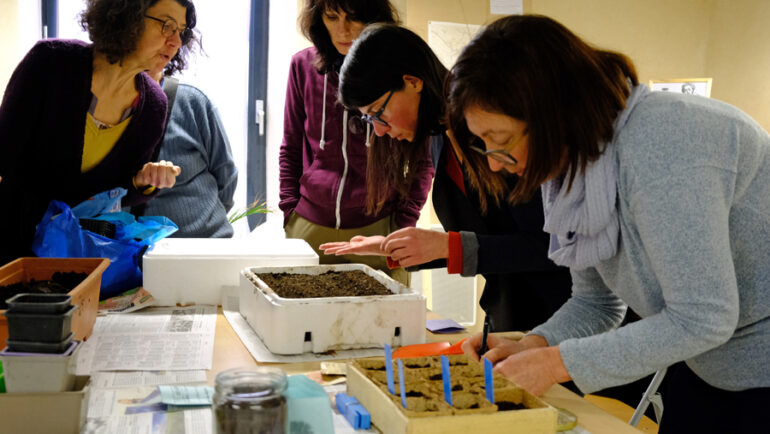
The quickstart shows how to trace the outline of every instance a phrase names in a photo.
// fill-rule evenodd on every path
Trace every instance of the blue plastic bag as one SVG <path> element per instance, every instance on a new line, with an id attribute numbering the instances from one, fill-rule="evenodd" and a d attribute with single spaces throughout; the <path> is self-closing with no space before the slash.
<path id="1" fill-rule="evenodd" d="M 39 257 L 105 257 L 110 259 L 110 264 L 102 276 L 100 299 L 105 299 L 142 285 L 142 274 L 139 264 L 144 250 L 153 243 L 175 232 L 179 228 L 167 217 L 140 217 L 137 221 L 132 214 L 121 212 L 110 212 L 99 215 L 95 214 L 113 208 L 114 203 L 119 203 L 125 192 L 124 188 L 115 195 L 114 190 L 100 194 L 72 209 L 65 203 L 54 200 L 50 203 L 47 211 L 37 227 L 32 249 Z M 78 221 L 79 218 L 93 218 L 107 221 L 116 224 L 116 235 L 113 239 L 82 229 Z M 78 216 L 73 212 L 78 209 Z"/>

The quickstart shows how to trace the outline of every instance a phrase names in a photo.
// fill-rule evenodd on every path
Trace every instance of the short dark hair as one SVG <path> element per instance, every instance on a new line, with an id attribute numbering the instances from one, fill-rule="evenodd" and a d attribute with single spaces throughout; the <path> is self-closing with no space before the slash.
<path id="1" fill-rule="evenodd" d="M 341 55 L 334 46 L 323 21 L 323 14 L 328 10 L 334 11 L 341 10 L 352 20 L 368 24 L 376 22 L 382 22 L 395 23 L 399 22 L 398 12 L 388 0 L 306 0 L 298 19 L 301 32 L 316 48 L 319 56 L 316 60 L 315 65 L 320 72 L 325 73 L 333 69 L 335 65 L 339 65 Z"/>
<path id="2" fill-rule="evenodd" d="M 443 82 L 447 70 L 422 38 L 410 30 L 394 24 L 378 23 L 366 26 L 350 49 L 340 70 L 339 95 L 342 104 L 351 109 L 356 109 L 370 104 L 387 92 L 404 89 L 403 75 L 408 74 L 421 79 L 423 83 L 418 111 L 417 128 L 413 142 L 398 141 L 385 136 L 376 138 L 368 151 L 367 182 L 367 210 L 376 212 L 383 206 L 389 192 L 395 189 L 405 198 L 408 194 L 418 168 L 409 162 L 417 162 L 429 153 L 428 136 L 443 133 L 445 129 L 442 123 L 444 112 Z"/>
<path id="3" fill-rule="evenodd" d="M 559 23 L 547 17 L 534 15 L 521 15 L 500 18 L 488 26 L 463 49 L 448 78 L 448 111 L 453 123 L 465 129 L 464 111 L 472 105 L 491 112 L 504 114 L 527 123 L 530 147 L 524 173 L 512 192 L 514 201 L 528 200 L 554 171 L 561 169 L 565 158 L 571 170 L 570 186 L 577 172 L 585 169 L 587 163 L 596 160 L 604 150 L 602 145 L 612 139 L 615 118 L 624 107 L 632 85 L 638 85 L 638 78 L 632 62 L 623 54 L 593 48 Z"/>
<path id="4" fill-rule="evenodd" d="M 127 55 L 135 50 L 146 24 L 145 16 L 149 8 L 156 4 L 160 0 L 86 0 L 86 9 L 80 14 L 80 23 L 82 28 L 87 31 L 94 45 L 94 50 L 104 54 L 109 62 L 114 64 L 120 61 Z M 166 67 L 167 74 L 183 70 L 186 66 L 186 57 L 198 39 L 193 30 L 197 22 L 197 16 L 192 0 L 174 0 L 186 9 L 186 22 L 189 35 L 182 40 L 182 45 L 175 56 Z"/>

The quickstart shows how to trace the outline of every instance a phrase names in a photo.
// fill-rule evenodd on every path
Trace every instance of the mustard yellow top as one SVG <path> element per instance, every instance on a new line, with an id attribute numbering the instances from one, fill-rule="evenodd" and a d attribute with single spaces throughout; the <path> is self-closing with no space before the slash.
<path id="1" fill-rule="evenodd" d="M 108 155 L 124 132 L 131 119 L 131 115 L 112 127 L 104 128 L 99 125 L 104 125 L 97 120 L 89 113 L 87 113 L 85 123 L 84 145 L 81 166 L 81 173 L 85 173 L 96 166 Z"/>

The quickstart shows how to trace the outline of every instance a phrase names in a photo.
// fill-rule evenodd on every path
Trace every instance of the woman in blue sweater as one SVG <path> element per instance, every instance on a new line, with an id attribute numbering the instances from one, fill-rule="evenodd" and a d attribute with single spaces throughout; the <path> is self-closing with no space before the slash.
<path id="1" fill-rule="evenodd" d="M 144 71 L 170 59 L 180 67 L 184 64 L 184 52 L 194 40 L 191 30 L 195 23 L 195 10 L 190 0 L 152 0 L 140 2 L 127 0 L 90 0 L 82 16 L 82 24 L 94 41 L 92 45 L 72 40 L 44 40 L 37 43 L 16 68 L 7 86 L 0 109 L 0 199 L 4 209 L 0 215 L 0 264 L 21 256 L 31 256 L 30 246 L 36 227 L 52 198 L 74 205 L 100 192 L 117 187 L 129 189 L 122 204 L 133 205 L 145 202 L 159 189 L 172 186 L 180 170 L 170 162 L 150 162 L 153 151 L 162 134 L 166 110 L 166 99 L 161 89 Z M 174 55 L 181 46 L 180 55 Z"/>
<path id="2" fill-rule="evenodd" d="M 572 380 L 584 393 L 629 382 L 669 366 L 667 386 L 662 391 L 665 410 L 659 432 L 766 432 L 762 415 L 770 399 L 770 148 L 770 136 L 749 116 L 722 102 L 696 96 L 654 92 L 639 84 L 633 64 L 623 55 L 591 47 L 559 23 L 542 16 L 510 16 L 492 23 L 465 48 L 450 74 L 448 104 L 451 115 L 484 141 L 490 168 L 519 174 L 514 196 L 523 201 L 542 189 L 546 231 L 551 233 L 549 255 L 557 264 L 571 267 L 573 280 L 572 297 L 555 315 L 518 342 L 490 338 L 485 357 L 497 363 L 495 369 L 534 393 L 543 393 L 554 383 Z M 628 305 L 643 319 L 616 329 Z M 480 339 L 477 335 L 463 346 L 467 353 L 477 356 Z M 508 156 L 508 164 L 491 157 Z"/>

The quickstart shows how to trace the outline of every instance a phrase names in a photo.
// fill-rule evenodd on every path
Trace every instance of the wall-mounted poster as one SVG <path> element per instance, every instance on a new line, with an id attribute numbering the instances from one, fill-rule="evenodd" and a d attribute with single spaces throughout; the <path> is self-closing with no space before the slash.
<path id="1" fill-rule="evenodd" d="M 650 80 L 649 85 L 653 91 L 665 91 L 678 93 L 699 95 L 701 96 L 710 97 L 712 82 L 712 78 L 686 78 L 682 79 L 657 79 Z"/>

